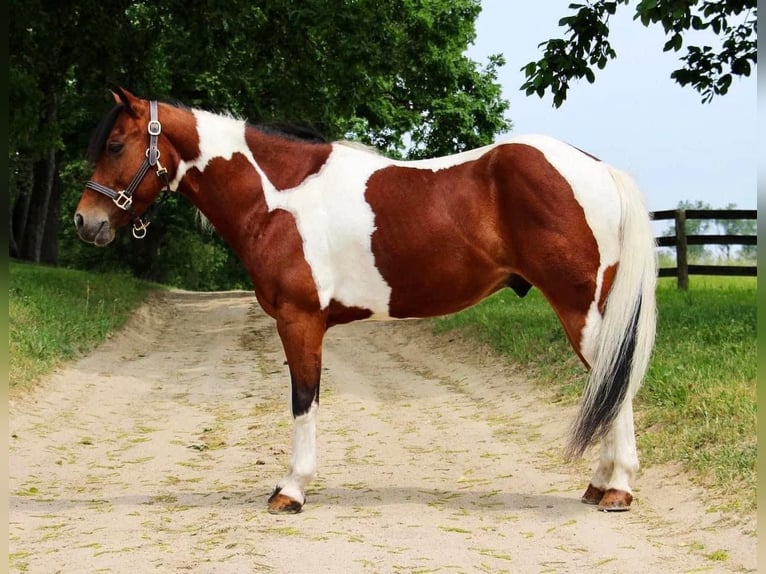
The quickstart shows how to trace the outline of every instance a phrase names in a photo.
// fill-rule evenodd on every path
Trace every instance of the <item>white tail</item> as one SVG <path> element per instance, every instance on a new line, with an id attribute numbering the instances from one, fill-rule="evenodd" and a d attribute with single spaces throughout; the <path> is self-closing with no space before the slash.
<path id="1" fill-rule="evenodd" d="M 617 272 L 607 299 L 595 357 L 567 449 L 569 458 L 578 458 L 592 444 L 607 435 L 625 400 L 632 401 L 645 376 L 654 344 L 656 324 L 656 311 L 655 292 L 657 270 L 654 239 L 649 216 L 640 193 L 633 179 L 625 173 L 610 167 L 610 172 L 620 197 L 622 211 L 621 216 L 620 252 Z"/>

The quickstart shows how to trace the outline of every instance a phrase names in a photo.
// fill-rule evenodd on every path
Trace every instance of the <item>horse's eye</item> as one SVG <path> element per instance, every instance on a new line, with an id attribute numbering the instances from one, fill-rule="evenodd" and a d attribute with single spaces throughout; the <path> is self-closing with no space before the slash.
<path id="1" fill-rule="evenodd" d="M 107 150 L 110 155 L 115 155 L 119 153 L 123 149 L 124 145 L 122 142 L 115 141 L 111 141 L 107 143 Z"/>

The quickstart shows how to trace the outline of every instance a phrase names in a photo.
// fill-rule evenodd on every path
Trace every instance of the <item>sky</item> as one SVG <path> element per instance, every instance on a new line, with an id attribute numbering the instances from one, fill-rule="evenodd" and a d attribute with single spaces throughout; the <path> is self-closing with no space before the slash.
<path id="1" fill-rule="evenodd" d="M 510 102 L 508 116 L 513 123 L 512 135 L 541 133 L 562 139 L 633 175 L 641 189 L 649 210 L 673 209 L 682 201 L 703 201 L 715 208 L 735 204 L 738 208 L 755 209 L 757 201 L 757 84 L 755 73 L 748 78 L 734 80 L 727 95 L 715 97 L 711 103 L 702 104 L 700 95 L 691 87 L 681 87 L 668 76 L 680 66 L 679 57 L 686 51 L 665 53 L 661 50 L 666 40 L 661 24 L 647 27 L 632 19 L 636 4 L 621 5 L 610 21 L 610 41 L 618 56 L 603 70 L 596 69 L 596 82 L 590 85 L 585 79 L 571 83 L 567 98 L 560 108 L 554 109 L 550 93 L 541 99 L 536 95 L 528 96 L 519 88 L 526 78 L 520 68 L 542 56 L 541 42 L 564 35 L 557 21 L 571 12 L 567 7 L 572 0 L 519 1 L 483 0 L 481 13 L 476 23 L 477 38 L 466 54 L 473 60 L 485 65 L 490 54 L 502 53 L 507 61 L 498 74 L 504 98 Z M 712 33 L 695 32 L 685 37 L 685 42 L 716 45 Z"/>

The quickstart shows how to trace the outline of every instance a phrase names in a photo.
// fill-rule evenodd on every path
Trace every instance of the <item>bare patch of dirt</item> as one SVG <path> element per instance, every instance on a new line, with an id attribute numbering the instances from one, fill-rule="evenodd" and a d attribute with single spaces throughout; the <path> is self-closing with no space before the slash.
<path id="1" fill-rule="evenodd" d="M 673 572 L 748 572 L 756 570 L 755 516 L 733 518 L 706 509 L 704 494 L 676 468 L 656 467 L 643 471 L 635 483 L 636 501 L 630 513 L 605 514 L 579 502 L 597 453 L 572 467 L 560 457 L 574 409 L 553 404 L 519 374 L 484 351 L 444 337 L 433 338 L 420 322 L 360 323 L 331 329 L 326 338 L 318 436 L 320 474 L 309 490 L 305 512 L 295 516 L 272 516 L 266 512 L 266 499 L 286 468 L 291 435 L 287 368 L 272 320 L 260 312 L 251 294 L 170 292 L 154 297 L 123 330 L 93 353 L 54 374 L 33 392 L 10 397 L 9 565 L 12 572 L 52 573 L 111 572 L 203 573 L 580 572 L 618 573 Z"/>

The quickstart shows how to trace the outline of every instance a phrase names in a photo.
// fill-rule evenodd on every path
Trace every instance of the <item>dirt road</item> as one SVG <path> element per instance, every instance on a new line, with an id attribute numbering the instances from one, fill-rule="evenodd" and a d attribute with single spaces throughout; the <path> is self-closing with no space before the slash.
<path id="1" fill-rule="evenodd" d="M 578 502 L 596 455 L 572 468 L 560 458 L 572 410 L 547 403 L 545 396 L 506 365 L 464 344 L 430 336 L 420 323 L 361 323 L 332 329 L 326 340 L 318 431 L 319 476 L 309 489 L 303 514 L 277 517 L 266 513 L 266 498 L 286 468 L 291 435 L 288 376 L 272 321 L 255 306 L 253 297 L 244 293 L 199 294 L 174 292 L 155 297 L 124 329 L 95 352 L 52 376 L 32 394 L 10 398 L 10 570 L 33 573 L 242 573 L 579 572 L 600 573 L 745 572 L 756 570 L 754 516 L 734 522 L 706 509 L 703 497 L 675 468 L 651 468 L 636 479 L 636 502 L 629 513 L 605 514 Z"/>

